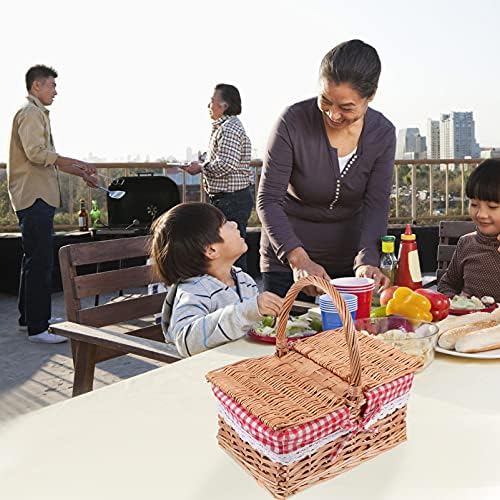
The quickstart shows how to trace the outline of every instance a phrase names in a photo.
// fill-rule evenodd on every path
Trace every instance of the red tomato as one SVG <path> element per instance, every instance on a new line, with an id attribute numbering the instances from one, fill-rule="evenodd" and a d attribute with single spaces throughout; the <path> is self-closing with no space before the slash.
<path id="1" fill-rule="evenodd" d="M 392 286 L 382 291 L 380 295 L 380 302 L 381 306 L 387 305 L 390 299 L 391 300 L 393 296 L 395 291 L 400 287 L 398 286 Z"/>

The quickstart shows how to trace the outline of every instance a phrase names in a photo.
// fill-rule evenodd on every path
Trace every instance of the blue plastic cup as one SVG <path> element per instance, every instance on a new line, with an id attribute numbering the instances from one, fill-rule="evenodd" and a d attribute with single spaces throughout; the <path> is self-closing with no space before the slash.
<path id="1" fill-rule="evenodd" d="M 319 297 L 319 302 L 322 318 L 323 330 L 327 330 L 336 329 L 342 327 L 342 322 L 337 309 L 328 295 L 323 295 Z M 340 293 L 345 302 L 352 317 L 353 321 L 356 319 L 357 305 L 357 296 L 352 294 Z"/>

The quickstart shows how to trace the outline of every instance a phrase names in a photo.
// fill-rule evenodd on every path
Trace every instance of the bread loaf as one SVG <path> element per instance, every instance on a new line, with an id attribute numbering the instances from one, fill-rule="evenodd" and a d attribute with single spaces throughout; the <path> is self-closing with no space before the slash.
<path id="1" fill-rule="evenodd" d="M 497 322 L 493 320 L 487 320 L 485 321 L 478 321 L 455 328 L 448 330 L 440 336 L 438 342 L 439 346 L 445 349 L 451 350 L 456 348 L 456 344 L 458 340 L 470 333 L 492 327 L 498 326 Z"/>
<path id="2" fill-rule="evenodd" d="M 490 313 L 492 318 L 493 319 L 500 323 L 500 307 L 494 310 L 494 311 Z"/>
<path id="3" fill-rule="evenodd" d="M 443 334 L 451 329 L 460 327 L 480 321 L 495 320 L 500 323 L 500 317 L 491 315 L 493 313 L 487 313 L 479 312 L 477 313 L 473 313 L 461 316 L 449 316 L 445 319 L 438 323 L 441 334 Z"/>
<path id="4" fill-rule="evenodd" d="M 456 351 L 464 353 L 473 353 L 486 351 L 500 348 L 500 325 L 499 325 L 471 333 L 469 333 L 457 340 L 455 347 Z"/>

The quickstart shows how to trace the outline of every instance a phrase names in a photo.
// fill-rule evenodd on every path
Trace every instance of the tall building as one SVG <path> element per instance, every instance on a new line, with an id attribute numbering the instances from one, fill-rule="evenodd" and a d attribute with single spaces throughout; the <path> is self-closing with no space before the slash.
<path id="1" fill-rule="evenodd" d="M 483 147 L 485 148 L 481 148 L 480 156 L 482 159 L 499 158 L 500 158 L 500 148 L 490 147 Z"/>
<path id="2" fill-rule="evenodd" d="M 426 158 L 426 137 L 421 136 L 418 128 L 407 128 L 399 130 L 397 139 L 396 158 L 399 159 L 419 159 Z"/>
<path id="3" fill-rule="evenodd" d="M 441 114 L 439 133 L 440 153 L 440 158 L 447 159 L 456 158 L 458 159 L 467 157 L 476 158 L 480 157 L 480 149 L 475 137 L 475 123 L 473 117 L 473 112 L 452 112 L 448 114 Z"/>
<path id="4" fill-rule="evenodd" d="M 439 120 L 428 119 L 427 124 L 427 158 L 432 159 L 440 159 L 440 124 Z"/>
<path id="5" fill-rule="evenodd" d="M 191 147 L 187 147 L 186 150 L 186 152 L 185 161 L 190 162 L 194 160 L 195 160 L 195 155 L 194 157 L 193 151 Z"/>

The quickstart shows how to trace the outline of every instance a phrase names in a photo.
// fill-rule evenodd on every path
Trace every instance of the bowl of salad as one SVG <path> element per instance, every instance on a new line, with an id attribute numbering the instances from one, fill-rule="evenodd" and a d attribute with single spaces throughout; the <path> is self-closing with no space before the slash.
<path id="1" fill-rule="evenodd" d="M 417 320 L 412 320 L 398 316 L 390 316 L 378 318 L 363 318 L 355 321 L 355 326 L 357 330 L 364 334 L 374 336 L 385 343 L 408 354 L 418 357 L 422 361 L 423 365 L 419 371 L 428 366 L 434 360 L 434 350 L 438 336 L 439 328 L 436 324 Z"/>
<path id="2" fill-rule="evenodd" d="M 287 339 L 293 341 L 311 336 L 323 330 L 321 318 L 316 312 L 310 310 L 306 313 L 298 316 L 290 316 L 287 322 L 286 329 Z M 249 332 L 250 337 L 258 341 L 274 344 L 276 342 L 277 324 L 274 317 L 268 316 L 256 324 Z"/>
<path id="3" fill-rule="evenodd" d="M 493 297 L 485 296 L 479 298 L 474 296 L 470 297 L 460 295 L 456 295 L 451 299 L 449 313 L 452 315 L 463 315 L 478 312 L 491 312 L 498 307 Z"/>

